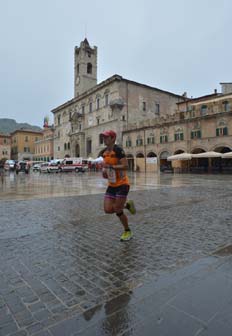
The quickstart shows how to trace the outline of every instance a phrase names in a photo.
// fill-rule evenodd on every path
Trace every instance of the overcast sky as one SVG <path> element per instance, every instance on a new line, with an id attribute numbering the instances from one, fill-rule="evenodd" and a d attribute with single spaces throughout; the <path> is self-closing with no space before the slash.
<path id="1" fill-rule="evenodd" d="M 231 41 L 232 22 L 231 18 L 232 8 L 232 0 L 119 0 L 115 1 L 105 0 L 0 0 L 0 118 L 12 118 L 19 122 L 28 122 L 34 125 L 42 126 L 44 116 L 48 115 L 52 124 L 53 118 L 52 109 L 73 98 L 74 67 L 74 49 L 86 36 L 91 46 L 98 46 L 98 83 L 115 74 L 119 74 L 125 78 L 182 95 L 185 90 L 190 98 L 212 93 L 214 89 L 221 90 L 219 82 L 232 82 L 231 65 L 232 46 Z"/>

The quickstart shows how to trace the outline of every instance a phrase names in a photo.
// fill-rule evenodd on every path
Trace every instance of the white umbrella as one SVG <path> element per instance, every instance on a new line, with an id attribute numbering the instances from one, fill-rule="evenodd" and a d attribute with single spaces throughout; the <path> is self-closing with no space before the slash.
<path id="1" fill-rule="evenodd" d="M 222 157 L 222 153 L 220 153 L 213 151 L 208 151 L 210 152 L 205 152 L 197 154 L 192 154 L 192 157 L 195 158 L 211 158 Z"/>
<path id="2" fill-rule="evenodd" d="M 228 152 L 223 154 L 222 153 L 222 158 L 232 158 L 232 152 Z"/>
<path id="3" fill-rule="evenodd" d="M 169 161 L 178 160 L 191 160 L 192 156 L 192 154 L 188 153 L 180 153 L 182 154 L 178 154 L 170 156 L 166 159 Z"/>

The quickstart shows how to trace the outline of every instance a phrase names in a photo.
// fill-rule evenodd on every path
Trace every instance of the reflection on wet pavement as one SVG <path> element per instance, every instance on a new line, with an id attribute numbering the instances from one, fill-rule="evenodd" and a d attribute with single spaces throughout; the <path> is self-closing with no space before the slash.
<path id="1" fill-rule="evenodd" d="M 28 175 L 22 173 L 18 175 L 11 173 L 6 175 L 5 182 L 1 185 L 0 183 L 0 199 L 8 200 L 13 199 L 24 199 L 43 198 L 63 196 L 69 196 L 95 194 L 104 193 L 106 188 L 106 180 L 103 179 L 100 172 L 96 173 L 89 172 L 84 174 L 69 173 L 49 174 L 32 173 Z M 217 177 L 216 181 L 214 175 L 183 175 L 179 174 L 175 175 L 171 174 L 156 174 L 150 173 L 146 174 L 142 173 L 129 173 L 132 191 L 138 190 L 161 189 L 159 188 L 179 187 L 191 185 L 200 185 L 203 183 L 206 185 L 212 183 L 220 185 L 221 181 L 226 181 L 230 182 L 230 176 L 222 175 Z"/>
<path id="2" fill-rule="evenodd" d="M 0 334 L 4 334 L 6 326 L 19 335 L 85 336 L 98 335 L 112 335 L 129 336 L 153 335 L 153 329 L 157 330 L 157 335 L 196 335 L 188 332 L 190 325 L 194 333 L 202 327 L 198 319 L 191 319 L 192 314 L 179 314 L 189 308 L 187 304 L 183 307 L 176 301 L 177 309 L 165 304 L 176 297 L 178 289 L 175 285 L 181 273 L 190 277 L 194 272 L 198 276 L 199 263 L 190 269 L 182 271 L 183 267 L 216 251 L 222 246 L 228 248 L 221 251 L 221 255 L 227 255 L 231 253 L 232 232 L 231 227 L 232 212 L 231 207 L 232 197 L 231 176 L 214 175 L 130 174 L 131 186 L 130 197 L 134 199 L 137 209 L 136 216 L 128 215 L 135 239 L 123 244 L 119 240 L 122 229 L 116 216 L 104 214 L 102 205 L 106 184 L 99 173 L 73 174 L 34 174 L 28 175 L 7 174 L 5 183 L 0 186 L 0 313 Z M 183 320 L 187 329 L 172 334 L 172 327 L 166 332 L 167 320 L 173 322 L 177 331 Z M 227 279 L 222 279 L 224 286 L 231 292 L 230 284 Z M 216 291 L 218 301 L 222 291 Z M 181 287 L 181 291 L 186 284 L 185 280 Z M 167 284 L 173 287 L 162 288 Z M 174 276 L 172 272 L 181 271 Z"/>

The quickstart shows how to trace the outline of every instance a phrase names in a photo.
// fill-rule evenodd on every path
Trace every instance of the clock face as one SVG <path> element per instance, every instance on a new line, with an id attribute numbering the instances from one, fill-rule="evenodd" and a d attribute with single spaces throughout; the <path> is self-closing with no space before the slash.
<path id="1" fill-rule="evenodd" d="M 80 77 L 78 75 L 76 79 L 76 84 L 78 85 L 80 82 Z"/>

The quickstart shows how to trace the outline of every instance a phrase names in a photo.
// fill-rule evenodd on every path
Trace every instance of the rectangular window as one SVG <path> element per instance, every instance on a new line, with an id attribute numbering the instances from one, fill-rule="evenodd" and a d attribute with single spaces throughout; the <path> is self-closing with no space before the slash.
<path id="1" fill-rule="evenodd" d="M 167 143 L 168 141 L 168 135 L 161 135 L 160 138 L 160 143 Z"/>
<path id="2" fill-rule="evenodd" d="M 224 128 L 221 127 L 219 128 L 217 128 L 216 131 L 216 136 L 221 136 L 228 135 L 228 128 L 226 127 L 222 127 Z"/>
<path id="3" fill-rule="evenodd" d="M 200 138 L 201 138 L 201 131 L 199 130 L 197 131 L 192 131 L 191 134 L 191 139 Z"/>
<path id="4" fill-rule="evenodd" d="M 87 147 L 86 145 L 87 153 L 87 157 L 92 151 L 92 142 L 89 138 L 89 140 L 87 140 Z"/>
<path id="5" fill-rule="evenodd" d="M 107 93 L 105 96 L 105 106 L 108 106 L 109 102 L 109 97 Z"/>
<path id="6" fill-rule="evenodd" d="M 179 141 L 184 140 L 184 134 L 182 133 L 175 133 L 174 137 L 175 141 Z"/>
<path id="7" fill-rule="evenodd" d="M 223 105 L 223 111 L 228 112 L 230 111 L 230 103 L 227 101 L 226 101 L 222 103 Z"/>
<path id="8" fill-rule="evenodd" d="M 143 111 L 146 111 L 146 102 L 144 102 L 143 101 L 142 106 Z"/>
<path id="9" fill-rule="evenodd" d="M 93 112 L 92 111 L 92 102 L 90 102 L 89 107 L 89 113 Z"/>
<path id="10" fill-rule="evenodd" d="M 85 107 L 86 106 L 82 105 L 81 110 L 82 114 L 86 113 L 85 112 Z"/>
<path id="11" fill-rule="evenodd" d="M 202 105 L 201 108 L 201 116 L 203 116 L 207 114 L 207 108 L 208 110 L 207 105 Z"/>
<path id="12" fill-rule="evenodd" d="M 160 104 L 156 103 L 155 106 L 155 114 L 158 115 L 160 114 Z"/>
<path id="13" fill-rule="evenodd" d="M 147 139 L 147 144 L 154 144 L 155 143 L 154 138 L 153 136 L 149 137 Z"/>
<path id="14" fill-rule="evenodd" d="M 101 146 L 104 142 L 103 137 L 102 135 L 99 135 L 99 143 Z"/>
<path id="15" fill-rule="evenodd" d="M 97 98 L 97 104 L 96 109 L 99 110 L 100 106 L 100 98 Z"/>
<path id="16" fill-rule="evenodd" d="M 143 139 L 137 139 L 136 142 L 136 146 L 142 146 L 143 144 Z"/>

